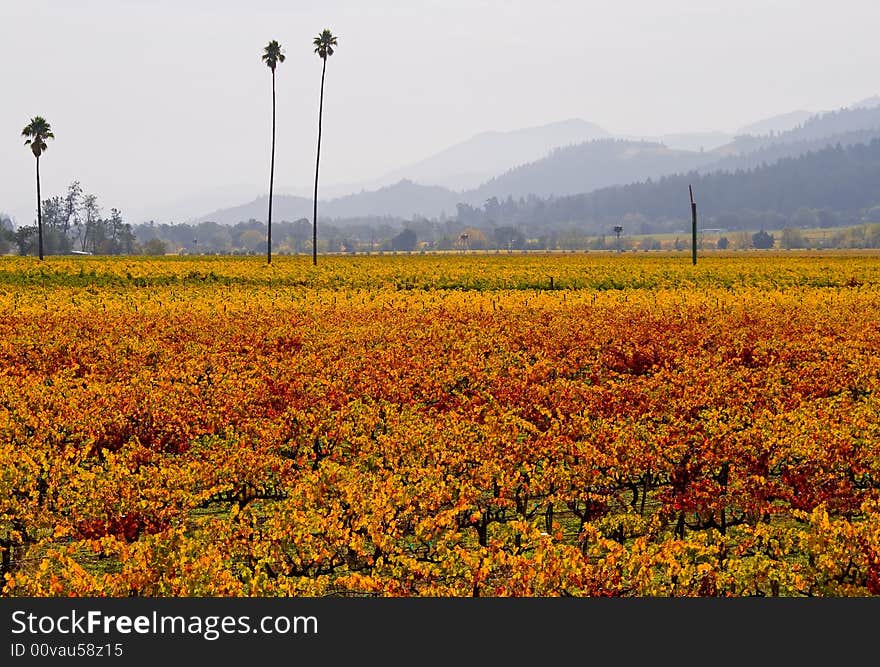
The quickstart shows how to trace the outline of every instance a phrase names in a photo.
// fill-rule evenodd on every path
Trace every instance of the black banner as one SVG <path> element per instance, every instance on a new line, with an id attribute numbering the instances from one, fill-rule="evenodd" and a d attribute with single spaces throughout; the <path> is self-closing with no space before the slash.
<path id="1" fill-rule="evenodd" d="M 814 600 L 750 599 L 447 599 L 300 598 L 296 599 L 62 599 L 0 598 L 5 641 L 0 664 L 9 665 L 35 661 L 89 662 L 96 664 L 138 664 L 158 660 L 209 660 L 224 664 L 253 658 L 282 657 L 287 665 L 319 660 L 325 665 L 345 660 L 383 664 L 430 663 L 472 664 L 478 662 L 542 665 L 569 657 L 584 665 L 598 659 L 622 662 L 670 660 L 696 664 L 727 657 L 764 662 L 802 658 L 840 661 L 878 655 L 880 598 Z"/>

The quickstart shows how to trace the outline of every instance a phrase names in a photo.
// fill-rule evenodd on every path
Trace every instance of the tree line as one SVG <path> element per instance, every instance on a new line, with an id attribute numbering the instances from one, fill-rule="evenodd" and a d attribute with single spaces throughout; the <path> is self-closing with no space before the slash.
<path id="1" fill-rule="evenodd" d="M 323 220 L 318 243 L 319 253 L 364 253 L 458 251 L 648 251 L 659 250 L 684 251 L 689 248 L 689 236 L 682 230 L 676 234 L 653 235 L 642 230 L 637 218 L 630 216 L 622 227 L 623 235 L 619 240 L 612 229 L 593 231 L 577 225 L 551 227 L 536 229 L 512 225 L 464 225 L 454 218 L 444 220 L 368 217 L 337 222 Z M 253 220 L 227 225 L 211 222 L 172 224 L 151 222 L 132 225 L 121 221 L 121 214 L 113 208 L 109 217 L 99 215 L 88 225 L 82 212 L 68 228 L 67 236 L 62 233 L 66 224 L 64 211 L 54 203 L 44 206 L 44 217 L 47 221 L 45 244 L 47 254 L 73 252 L 82 247 L 82 238 L 88 239 L 85 252 L 104 254 L 205 254 L 258 255 L 263 252 L 268 227 L 261 221 Z M 843 227 L 813 224 L 818 219 L 829 221 L 826 210 L 800 209 L 794 217 L 756 232 L 732 228 L 700 234 L 698 246 L 701 250 L 716 249 L 743 250 L 753 248 L 808 249 L 851 248 L 880 248 L 880 223 L 865 223 Z M 312 224 L 308 218 L 274 223 L 273 252 L 284 255 L 312 255 Z M 9 219 L 0 215 L 0 253 L 37 254 L 35 226 L 14 229 Z M 880 221 L 879 207 L 873 210 L 874 220 Z"/>
<path id="2" fill-rule="evenodd" d="M 56 255 L 76 253 L 109 255 L 136 254 L 139 250 L 131 225 L 125 222 L 119 209 L 113 207 L 106 216 L 96 195 L 84 192 L 79 181 L 75 181 L 68 186 L 66 193 L 45 199 L 40 204 L 40 228 L 36 225 L 21 226 L 6 233 L 6 252 L 12 244 L 20 254 Z"/>
<path id="3" fill-rule="evenodd" d="M 612 229 L 591 232 L 577 226 L 544 229 L 533 235 L 525 233 L 523 228 L 509 225 L 479 226 L 463 226 L 454 219 L 440 221 L 424 218 L 414 220 L 367 218 L 354 225 L 323 222 L 318 242 L 318 253 L 352 254 L 400 252 L 473 251 L 648 251 L 657 250 L 684 251 L 690 248 L 689 233 L 654 235 L 640 233 L 637 228 L 621 226 L 624 234 L 618 239 Z M 263 221 L 252 220 L 231 225 L 209 222 L 173 224 L 150 222 L 133 226 L 134 252 L 147 255 L 181 254 L 259 255 L 263 252 L 267 229 Z M 738 250 L 770 248 L 791 249 L 880 248 L 880 222 L 818 231 L 789 226 L 756 231 L 736 230 L 699 232 L 698 249 Z M 293 222 L 281 221 L 274 224 L 272 252 L 283 255 L 312 255 L 312 227 L 310 219 L 304 218 Z"/>
<path id="4" fill-rule="evenodd" d="M 628 185 L 606 188 L 587 194 L 542 201 L 535 209 L 532 218 L 549 222 L 572 220 L 605 224 L 629 214 L 639 214 L 658 224 L 686 220 L 685 192 L 691 183 L 698 198 L 702 215 L 714 218 L 732 214 L 746 215 L 750 212 L 790 217 L 803 208 L 830 211 L 841 224 L 860 222 L 866 211 L 880 204 L 880 138 L 869 143 L 846 146 L 836 145 L 795 158 L 784 158 L 775 163 L 748 170 L 723 171 L 704 174 L 693 172 Z"/>

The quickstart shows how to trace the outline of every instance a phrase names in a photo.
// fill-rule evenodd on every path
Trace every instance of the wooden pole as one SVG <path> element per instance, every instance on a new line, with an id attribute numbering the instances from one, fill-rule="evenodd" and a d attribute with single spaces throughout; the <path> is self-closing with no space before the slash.
<path id="1" fill-rule="evenodd" d="M 697 265 L 697 210 L 691 185 L 689 185 L 689 190 L 691 206 L 692 220 L 692 264 Z"/>

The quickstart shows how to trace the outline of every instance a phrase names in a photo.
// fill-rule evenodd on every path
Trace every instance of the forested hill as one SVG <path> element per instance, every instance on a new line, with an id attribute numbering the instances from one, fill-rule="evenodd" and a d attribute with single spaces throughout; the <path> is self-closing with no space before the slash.
<path id="1" fill-rule="evenodd" d="M 731 143 L 712 151 L 701 152 L 675 150 L 657 142 L 604 139 L 558 148 L 542 159 L 516 167 L 492 179 L 476 189 L 462 193 L 462 200 L 472 205 L 480 205 L 489 198 L 524 197 L 531 195 L 542 197 L 584 194 L 602 188 L 696 170 L 706 173 L 726 170 L 749 169 L 839 144 L 843 146 L 868 142 L 880 136 L 880 107 L 846 108 L 813 116 L 794 129 L 760 136 L 740 136 Z"/>
<path id="2" fill-rule="evenodd" d="M 702 174 L 692 172 L 634 184 L 601 189 L 589 194 L 563 197 L 535 203 L 523 202 L 523 206 L 531 206 L 532 212 L 519 211 L 521 217 L 531 217 L 540 223 L 591 222 L 601 223 L 618 219 L 627 214 L 640 214 L 652 220 L 688 217 L 688 185 L 692 183 L 702 214 L 709 215 L 741 210 L 768 211 L 789 215 L 801 208 L 826 209 L 839 213 L 852 213 L 880 205 L 880 139 L 874 139 L 868 144 L 830 147 L 795 158 L 785 158 L 775 163 L 748 170 Z"/>
<path id="3" fill-rule="evenodd" d="M 791 157 L 798 157 L 812 151 L 816 151 L 839 144 L 845 146 L 856 144 L 866 144 L 876 138 L 880 138 L 880 123 L 872 129 L 861 129 L 813 139 L 807 139 L 796 141 L 783 141 L 772 143 L 750 153 L 731 155 L 711 162 L 701 167 L 699 171 L 706 173 L 716 171 L 732 171 L 738 169 L 748 169 L 767 164 L 773 163 L 781 159 Z"/>
<path id="4" fill-rule="evenodd" d="M 776 145 L 815 141 L 846 133 L 880 128 L 880 106 L 847 108 L 815 115 L 798 127 L 785 132 L 758 136 L 744 135 L 737 137 L 735 141 L 714 151 L 719 156 L 735 154 L 743 154 L 761 150 Z"/>
<path id="5" fill-rule="evenodd" d="M 628 183 L 693 169 L 712 160 L 712 155 L 697 152 L 673 150 L 662 144 L 654 142 L 607 139 L 587 142 L 554 150 L 545 158 L 511 169 L 474 190 L 463 195 L 469 203 L 480 204 L 492 196 L 503 198 L 507 197 L 570 195 L 587 192 L 617 184 Z"/>
<path id="6" fill-rule="evenodd" d="M 715 150 L 703 152 L 676 150 L 657 142 L 614 139 L 601 139 L 558 148 L 542 159 L 516 167 L 490 180 L 478 188 L 462 193 L 461 200 L 479 207 L 489 198 L 526 197 L 533 195 L 544 197 L 586 194 L 601 188 L 659 178 L 667 175 L 697 170 L 703 173 L 749 169 L 837 145 L 845 146 L 867 143 L 880 136 L 880 106 L 847 108 L 815 115 L 791 130 L 759 136 L 740 135 L 734 142 Z"/>

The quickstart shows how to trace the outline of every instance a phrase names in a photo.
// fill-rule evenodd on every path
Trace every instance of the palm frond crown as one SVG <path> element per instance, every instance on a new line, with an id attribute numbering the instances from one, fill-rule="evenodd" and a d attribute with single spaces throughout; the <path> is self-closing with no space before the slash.
<path id="1" fill-rule="evenodd" d="M 28 125 L 22 131 L 22 136 L 26 137 L 24 145 L 29 146 L 36 157 L 39 157 L 47 148 L 46 139 L 54 139 L 54 135 L 48 122 L 42 116 L 37 116 L 32 118 Z"/>
<path id="2" fill-rule="evenodd" d="M 323 59 L 333 55 L 334 51 L 333 47 L 337 46 L 337 37 L 333 35 L 329 29 L 324 29 L 318 36 L 314 38 L 313 43 L 315 47 L 314 52 L 317 54 Z"/>
<path id="3" fill-rule="evenodd" d="M 273 72 L 278 64 L 284 62 L 285 56 L 281 47 L 278 41 L 272 39 L 266 46 L 261 57 L 263 61 Z"/>

